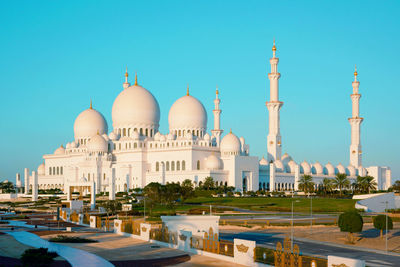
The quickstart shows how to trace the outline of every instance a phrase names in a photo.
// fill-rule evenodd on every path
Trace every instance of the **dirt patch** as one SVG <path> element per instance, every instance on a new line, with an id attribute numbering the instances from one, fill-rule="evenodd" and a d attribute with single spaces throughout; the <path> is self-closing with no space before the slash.
<path id="1" fill-rule="evenodd" d="M 46 230 L 42 231 L 41 231 L 32 230 L 27 232 L 30 232 L 39 236 L 53 235 L 58 234 L 63 234 L 68 233 L 70 232 L 67 232 L 59 230 Z"/>

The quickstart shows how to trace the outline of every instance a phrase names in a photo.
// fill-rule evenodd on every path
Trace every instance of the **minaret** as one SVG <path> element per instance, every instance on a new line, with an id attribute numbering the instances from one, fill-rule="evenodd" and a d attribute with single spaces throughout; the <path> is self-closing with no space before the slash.
<path id="1" fill-rule="evenodd" d="M 125 78 L 125 82 L 123 84 L 123 88 L 125 89 L 129 87 L 130 85 L 130 83 L 128 81 L 128 71 L 126 67 Z"/>
<path id="2" fill-rule="evenodd" d="M 268 143 L 267 147 L 268 155 L 268 161 L 273 161 L 281 159 L 281 146 L 280 123 L 280 110 L 284 102 L 279 101 L 279 84 L 280 74 L 277 69 L 277 67 L 279 60 L 276 56 L 276 51 L 275 40 L 272 48 L 273 56 L 270 60 L 271 68 L 271 73 L 267 74 L 270 81 L 270 101 L 265 102 L 269 112 L 269 133 L 267 139 Z"/>
<path id="3" fill-rule="evenodd" d="M 217 86 L 216 91 L 216 97 L 214 101 L 214 106 L 215 106 L 213 111 L 214 117 L 214 128 L 215 129 L 211 130 L 212 135 L 216 138 L 217 146 L 219 146 L 223 130 L 220 129 L 220 115 L 222 111 L 220 109 L 219 105 L 221 101 L 220 102 L 219 95 L 219 91 Z"/>
<path id="4" fill-rule="evenodd" d="M 362 153 L 360 139 L 360 127 L 363 120 L 359 115 L 359 101 L 361 97 L 358 91 L 360 82 L 357 79 L 357 69 L 355 68 L 354 76 L 354 80 L 352 83 L 353 90 L 353 94 L 351 94 L 352 106 L 352 117 L 348 119 L 350 123 L 351 127 L 351 134 L 350 157 L 350 164 L 356 168 L 362 166 Z"/>

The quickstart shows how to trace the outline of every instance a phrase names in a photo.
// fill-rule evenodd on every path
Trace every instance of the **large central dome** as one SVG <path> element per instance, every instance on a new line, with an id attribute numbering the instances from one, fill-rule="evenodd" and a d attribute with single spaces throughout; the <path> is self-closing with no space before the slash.
<path id="1" fill-rule="evenodd" d="M 136 84 L 125 89 L 116 97 L 112 109 L 113 129 L 123 136 L 130 136 L 135 130 L 143 135 L 153 135 L 158 130 L 160 115 L 160 110 L 158 102 L 148 90 Z"/>
<path id="2" fill-rule="evenodd" d="M 207 114 L 205 109 L 202 103 L 194 97 L 187 94 L 176 101 L 172 106 L 169 112 L 168 120 L 169 122 L 169 128 L 171 133 L 174 133 L 179 136 L 183 136 L 184 133 L 190 132 L 197 136 L 203 136 L 206 130 L 207 126 Z"/>

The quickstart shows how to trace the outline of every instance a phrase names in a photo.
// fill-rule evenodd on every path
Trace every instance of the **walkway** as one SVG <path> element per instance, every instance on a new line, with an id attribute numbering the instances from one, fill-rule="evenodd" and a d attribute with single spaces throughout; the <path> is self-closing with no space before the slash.
<path id="1" fill-rule="evenodd" d="M 9 231 L 4 233 L 6 233 L 12 236 L 19 242 L 36 248 L 43 247 L 55 252 L 60 256 L 64 258 L 73 266 L 83 266 L 88 267 L 93 266 L 106 267 L 110 267 L 114 265 L 104 259 L 93 254 L 85 251 L 54 243 L 49 242 L 41 238 L 34 234 L 25 231 L 11 232 Z"/>

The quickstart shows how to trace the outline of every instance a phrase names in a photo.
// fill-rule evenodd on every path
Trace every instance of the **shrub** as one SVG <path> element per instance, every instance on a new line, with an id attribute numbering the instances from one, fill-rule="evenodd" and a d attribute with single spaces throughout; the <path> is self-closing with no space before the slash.
<path id="1" fill-rule="evenodd" d="M 343 213 L 339 216 L 338 225 L 341 231 L 344 232 L 348 232 L 348 239 L 350 243 L 354 243 L 353 233 L 357 232 L 361 232 L 363 227 L 363 220 L 361 215 L 355 210 L 351 210 Z"/>
<path id="2" fill-rule="evenodd" d="M 380 235 L 382 239 L 383 235 L 383 230 L 388 230 L 393 229 L 393 223 L 392 218 L 386 215 L 378 215 L 373 218 L 373 222 L 374 228 L 380 230 Z M 387 223 L 388 229 L 386 229 L 386 217 L 387 219 Z"/>
<path id="3" fill-rule="evenodd" d="M 55 257 L 59 255 L 55 252 L 48 252 L 48 248 L 39 248 L 37 249 L 29 249 L 25 250 L 21 257 L 21 261 L 24 267 L 25 266 L 50 266 L 53 262 Z"/>

